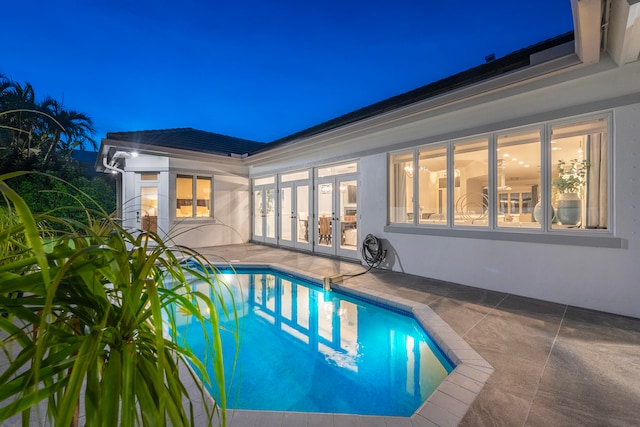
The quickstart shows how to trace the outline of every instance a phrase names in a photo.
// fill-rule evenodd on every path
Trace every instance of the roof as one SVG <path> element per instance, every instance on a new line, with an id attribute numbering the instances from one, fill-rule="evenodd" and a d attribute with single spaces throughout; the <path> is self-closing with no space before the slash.
<path id="1" fill-rule="evenodd" d="M 283 144 L 325 132 L 331 130 L 421 101 L 503 74 L 525 67 L 530 65 L 531 55 L 574 40 L 574 31 L 566 33 L 511 53 L 500 58 L 491 60 L 486 63 L 426 85 L 381 101 L 322 123 L 301 131 L 271 142 L 263 146 L 263 150 L 268 150 L 274 146 Z"/>
<path id="2" fill-rule="evenodd" d="M 242 155 L 253 152 L 265 146 L 264 143 L 189 128 L 176 128 L 174 129 L 141 131 L 123 132 L 110 132 L 106 134 L 107 139 L 178 149 L 229 156 L 232 155 Z"/>

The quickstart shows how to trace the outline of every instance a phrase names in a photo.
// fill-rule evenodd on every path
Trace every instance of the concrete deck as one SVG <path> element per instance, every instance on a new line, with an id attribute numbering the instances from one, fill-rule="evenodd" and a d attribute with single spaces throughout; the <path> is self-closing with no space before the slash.
<path id="1" fill-rule="evenodd" d="M 367 274 L 346 280 L 345 286 L 360 288 L 426 304 L 493 367 L 494 371 L 459 423 L 463 426 L 501 425 L 508 426 L 599 426 L 608 425 L 627 426 L 638 425 L 640 418 L 640 320 L 553 303 L 382 270 L 375 270 Z M 334 273 L 353 274 L 365 269 L 358 264 L 260 245 L 239 245 L 200 249 L 213 262 L 274 263 L 326 277 Z M 354 419 L 330 414 L 320 417 L 302 417 L 298 414 L 270 416 L 247 416 L 246 412 L 231 418 L 230 426 L 370 426 L 420 426 L 441 424 L 424 423 L 424 419 L 406 419 L 382 420 L 363 417 L 354 423 Z"/>

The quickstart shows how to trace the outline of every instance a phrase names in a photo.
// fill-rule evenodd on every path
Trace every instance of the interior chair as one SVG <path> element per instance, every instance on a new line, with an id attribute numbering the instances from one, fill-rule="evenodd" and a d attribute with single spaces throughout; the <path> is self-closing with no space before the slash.
<path id="1" fill-rule="evenodd" d="M 331 218 L 323 216 L 319 218 L 319 243 L 325 242 L 327 244 L 331 244 Z"/>

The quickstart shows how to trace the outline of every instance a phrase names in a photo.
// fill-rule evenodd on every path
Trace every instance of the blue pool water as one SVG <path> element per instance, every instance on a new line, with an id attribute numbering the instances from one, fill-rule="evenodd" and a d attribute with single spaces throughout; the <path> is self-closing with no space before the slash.
<path id="1" fill-rule="evenodd" d="M 221 322 L 229 408 L 260 410 L 342 413 L 368 415 L 411 416 L 452 370 L 453 366 L 413 317 L 336 292 L 325 292 L 320 286 L 295 277 L 268 269 L 244 269 L 236 272 L 224 271 L 223 277 L 235 294 L 239 323 L 240 346 L 234 371 L 233 361 L 237 351 L 232 331 L 236 325 L 232 320 Z M 185 319 L 178 332 L 185 337 L 195 354 L 204 355 L 203 331 Z M 208 390 L 214 397 L 219 394 L 216 388 Z M 214 376 L 210 366 L 209 375 Z"/>

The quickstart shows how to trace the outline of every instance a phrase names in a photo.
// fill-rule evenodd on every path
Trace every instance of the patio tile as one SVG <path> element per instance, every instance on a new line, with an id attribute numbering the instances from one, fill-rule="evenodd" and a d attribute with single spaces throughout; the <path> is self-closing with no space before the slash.
<path id="1" fill-rule="evenodd" d="M 230 411 L 228 415 L 227 423 L 229 427 L 251 427 L 258 426 L 258 413 L 254 411 Z"/>
<path id="2" fill-rule="evenodd" d="M 309 414 L 305 413 L 295 412 L 283 413 L 282 423 L 282 427 L 307 427 L 309 420 Z"/>
<path id="3" fill-rule="evenodd" d="M 309 416 L 308 427 L 333 427 L 334 425 L 333 418 L 333 414 L 313 414 L 313 416 Z"/>
<path id="4" fill-rule="evenodd" d="M 504 426 L 523 426 L 530 407 L 531 400 L 530 396 L 507 391 L 499 386 L 494 386 L 489 383 L 485 386 L 463 418 L 460 423 L 461 427 Z"/>
<path id="5" fill-rule="evenodd" d="M 637 423 L 640 398 L 640 352 L 640 321 L 633 319 L 585 310 L 570 308 L 567 312 L 558 339 L 550 356 L 528 419 L 529 425 L 541 425 L 551 418 L 559 416 L 570 419 L 580 425 L 631 425 Z"/>
<path id="6" fill-rule="evenodd" d="M 257 426 L 262 427 L 281 427 L 283 424 L 283 413 L 279 412 L 259 412 L 257 418 Z"/>

